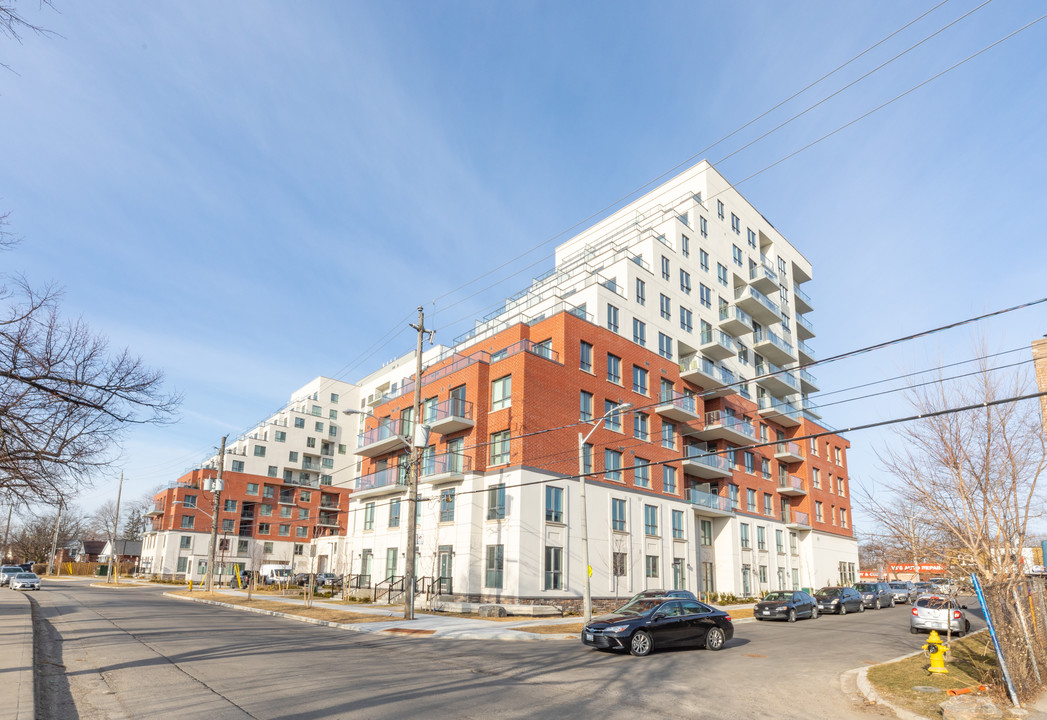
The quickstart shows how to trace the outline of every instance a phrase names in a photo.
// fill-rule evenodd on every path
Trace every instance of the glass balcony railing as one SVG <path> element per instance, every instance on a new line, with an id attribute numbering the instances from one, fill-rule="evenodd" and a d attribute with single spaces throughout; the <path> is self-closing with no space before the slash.
<path id="1" fill-rule="evenodd" d="M 404 433 L 401 428 L 402 424 L 401 419 L 379 419 L 379 426 L 360 434 L 358 438 L 357 448 L 361 448 L 396 437 L 402 437 Z M 410 432 L 409 428 L 406 432 Z"/>
<path id="2" fill-rule="evenodd" d="M 376 489 L 385 487 L 404 486 L 408 486 L 408 476 L 405 468 L 394 466 L 357 478 L 354 484 L 354 490 L 358 492 Z"/>
<path id="3" fill-rule="evenodd" d="M 808 344 L 801 340 L 798 342 L 798 346 L 801 352 L 802 352 L 813 360 L 817 358 L 813 350 Z"/>
<path id="4" fill-rule="evenodd" d="M 756 435 L 754 427 L 751 422 L 746 422 L 736 416 L 729 415 L 719 410 L 706 412 L 705 421 L 706 428 L 715 427 L 717 426 L 726 428 L 755 440 Z"/>
<path id="5" fill-rule="evenodd" d="M 719 321 L 724 322 L 728 320 L 736 320 L 751 328 L 752 326 L 752 319 L 750 315 L 743 310 L 733 305 L 724 305 L 719 308 Z"/>
<path id="6" fill-rule="evenodd" d="M 691 488 L 687 490 L 687 499 L 692 505 L 696 505 L 723 512 L 733 512 L 729 498 Z"/>
<path id="7" fill-rule="evenodd" d="M 686 451 L 686 457 L 688 461 L 701 464 L 710 468 L 722 471 L 726 473 L 730 473 L 730 467 L 725 457 L 721 455 L 711 454 L 706 450 L 693 446 L 687 446 Z"/>
<path id="8" fill-rule="evenodd" d="M 757 376 L 772 376 L 792 388 L 799 392 L 800 388 L 799 383 L 792 371 L 786 371 L 773 363 L 764 360 L 755 363 L 755 369 Z"/>
<path id="9" fill-rule="evenodd" d="M 801 379 L 806 382 L 816 387 L 818 386 L 817 379 L 809 372 L 805 370 L 801 369 L 800 374 Z"/>
<path id="10" fill-rule="evenodd" d="M 765 329 L 753 332 L 753 338 L 754 344 L 759 344 L 763 342 L 769 342 L 773 345 L 789 355 L 793 355 L 794 351 L 792 345 L 786 342 L 773 332 Z"/>
<path id="11" fill-rule="evenodd" d="M 473 403 L 467 401 L 459 398 L 450 398 L 436 404 L 435 409 L 430 417 L 425 419 L 424 423 L 430 423 L 448 418 L 463 418 L 469 420 L 473 419 Z"/>
<path id="12" fill-rule="evenodd" d="M 460 474 L 471 471 L 471 458 L 458 453 L 444 453 L 436 455 L 424 456 L 421 460 L 420 477 L 424 478 L 434 476 L 449 474 Z"/>
<path id="13" fill-rule="evenodd" d="M 660 400 L 662 405 L 670 405 L 693 414 L 697 414 L 697 404 L 695 396 L 676 393 L 667 393 L 663 392 Z"/>
<path id="14" fill-rule="evenodd" d="M 801 447 L 797 443 L 790 441 L 780 442 L 776 444 L 776 453 L 782 454 L 783 453 L 788 453 L 795 456 L 802 456 Z"/>
<path id="15" fill-rule="evenodd" d="M 765 295 L 751 286 L 746 286 L 736 293 L 736 300 L 740 300 L 748 296 L 758 301 L 777 316 L 781 316 L 781 311 L 779 305 L 771 300 Z"/>
<path id="16" fill-rule="evenodd" d="M 777 284 L 778 282 L 778 273 L 767 264 L 760 264 L 750 268 L 749 278 L 750 282 L 766 278 Z"/>
<path id="17" fill-rule="evenodd" d="M 778 484 L 780 488 L 790 488 L 794 490 L 803 491 L 804 489 L 802 479 L 797 476 L 791 475 L 780 478 Z"/>
<path id="18" fill-rule="evenodd" d="M 797 323 L 805 328 L 813 334 L 814 330 L 813 325 L 810 320 L 806 318 L 804 314 L 799 314 L 795 316 Z"/>
<path id="19" fill-rule="evenodd" d="M 797 297 L 805 301 L 808 306 L 813 306 L 810 296 L 800 288 L 798 284 L 793 286 L 794 291 Z"/>

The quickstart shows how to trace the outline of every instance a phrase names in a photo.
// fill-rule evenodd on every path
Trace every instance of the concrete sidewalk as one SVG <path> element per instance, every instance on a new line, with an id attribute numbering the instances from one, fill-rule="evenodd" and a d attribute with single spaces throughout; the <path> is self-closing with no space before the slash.
<path id="1" fill-rule="evenodd" d="M 23 591 L 0 590 L 0 698 L 4 699 L 0 704 L 0 720 L 32 720 L 35 716 L 34 675 L 34 654 L 32 612 L 30 600 Z"/>

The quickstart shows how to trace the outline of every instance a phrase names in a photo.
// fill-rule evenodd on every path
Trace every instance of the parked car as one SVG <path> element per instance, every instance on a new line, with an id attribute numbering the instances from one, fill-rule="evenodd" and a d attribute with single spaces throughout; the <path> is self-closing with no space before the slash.
<path id="1" fill-rule="evenodd" d="M 919 597 L 911 610 L 910 623 L 910 633 L 915 634 L 931 630 L 946 631 L 950 625 L 952 633 L 959 637 L 970 630 L 970 622 L 966 615 L 967 605 L 961 605 L 955 600 L 947 597 L 936 595 L 930 595 Z"/>
<path id="2" fill-rule="evenodd" d="M 936 594 L 936 588 L 931 582 L 916 582 L 914 585 L 918 596 L 926 594 Z"/>
<path id="3" fill-rule="evenodd" d="M 0 567 L 0 586 L 7 585 L 9 584 L 11 578 L 16 574 L 25 572 L 21 566 L 15 565 L 4 565 Z"/>
<path id="4" fill-rule="evenodd" d="M 893 592 L 887 583 L 876 582 L 874 583 L 858 583 L 853 587 L 861 594 L 865 607 L 878 610 L 884 607 L 894 607 L 895 601 Z"/>
<path id="5" fill-rule="evenodd" d="M 768 594 L 754 606 L 754 619 L 759 620 L 770 620 L 779 619 L 794 622 L 800 617 L 817 618 L 819 613 L 817 600 L 806 592 L 800 591 L 776 591 Z"/>
<path id="6" fill-rule="evenodd" d="M 290 566 L 282 564 L 263 564 L 259 571 L 259 580 L 263 585 L 278 584 L 285 584 L 291 582 L 291 570 Z"/>
<path id="7" fill-rule="evenodd" d="M 29 572 L 19 572 L 10 577 L 9 583 L 12 590 L 40 590 L 40 579 L 35 573 Z"/>
<path id="8" fill-rule="evenodd" d="M 662 597 L 677 598 L 693 600 L 698 600 L 692 591 L 684 590 L 673 590 L 651 589 L 642 591 L 634 595 L 629 601 L 630 603 L 639 599 L 646 598 Z"/>
<path id="9" fill-rule="evenodd" d="M 320 586 L 332 586 L 339 577 L 333 573 L 318 573 L 316 576 L 316 583 Z"/>
<path id="10" fill-rule="evenodd" d="M 854 588 L 846 587 L 835 587 L 831 586 L 819 589 L 814 594 L 820 612 L 845 615 L 849 612 L 864 612 L 865 606 L 861 596 Z"/>
<path id="11" fill-rule="evenodd" d="M 631 602 L 611 614 L 596 618 L 584 626 L 581 636 L 583 644 L 603 650 L 627 650 L 635 656 L 647 656 L 653 649 L 687 645 L 700 645 L 710 650 L 720 650 L 733 636 L 734 630 L 730 615 L 693 599 L 657 598 L 642 598 Z"/>
<path id="12" fill-rule="evenodd" d="M 941 595 L 950 595 L 954 593 L 955 588 L 953 583 L 950 578 L 944 577 L 933 577 L 928 579 L 928 583 L 934 588 L 934 592 Z"/>
<path id="13" fill-rule="evenodd" d="M 907 604 L 916 599 L 917 595 L 917 591 L 915 585 L 910 581 L 896 581 L 888 583 L 893 594 L 895 601 Z"/>

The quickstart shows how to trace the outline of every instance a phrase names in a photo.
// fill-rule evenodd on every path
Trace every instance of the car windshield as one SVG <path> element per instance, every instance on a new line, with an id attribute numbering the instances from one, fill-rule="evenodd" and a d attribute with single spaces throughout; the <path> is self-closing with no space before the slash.
<path id="1" fill-rule="evenodd" d="M 826 587 L 818 590 L 815 594 L 821 596 L 835 597 L 841 595 L 841 588 L 831 587 Z"/>
<path id="2" fill-rule="evenodd" d="M 773 602 L 777 602 L 790 601 L 792 598 L 792 593 L 788 592 L 771 592 L 764 597 L 762 601 Z"/>
<path id="3" fill-rule="evenodd" d="M 917 607 L 939 610 L 948 608 L 952 605 L 948 599 L 939 597 L 929 597 L 927 598 L 922 598 L 917 601 Z"/>
<path id="4" fill-rule="evenodd" d="M 877 591 L 877 587 L 875 585 L 867 584 L 858 584 L 853 587 L 860 592 L 873 592 Z"/>
<path id="5" fill-rule="evenodd" d="M 623 615 L 642 615 L 650 612 L 657 607 L 661 605 L 664 601 L 660 599 L 642 598 L 633 601 L 615 611 L 614 614 Z"/>
<path id="6" fill-rule="evenodd" d="M 23 572 L 22 568 L 14 567 L 16 568 L 4 567 L 0 572 L 7 574 L 15 574 Z"/>
<path id="7" fill-rule="evenodd" d="M 890 583 L 890 587 L 893 589 L 904 590 L 908 589 L 904 583 L 900 583 L 896 582 L 897 583 Z"/>
<path id="8" fill-rule="evenodd" d="M 19 573 L 15 575 L 16 579 L 37 579 L 37 576 L 33 573 L 26 573 L 22 572 L 24 573 Z"/>

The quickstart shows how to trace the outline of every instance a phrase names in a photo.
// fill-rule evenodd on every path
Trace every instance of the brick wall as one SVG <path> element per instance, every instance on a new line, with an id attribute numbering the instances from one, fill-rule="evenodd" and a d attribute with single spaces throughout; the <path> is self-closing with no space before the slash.
<path id="1" fill-rule="evenodd" d="M 1047 392 L 1047 337 L 1033 341 L 1032 348 L 1037 386 L 1040 392 Z M 1047 396 L 1040 397 L 1041 417 L 1043 423 L 1045 435 L 1047 435 Z"/>

